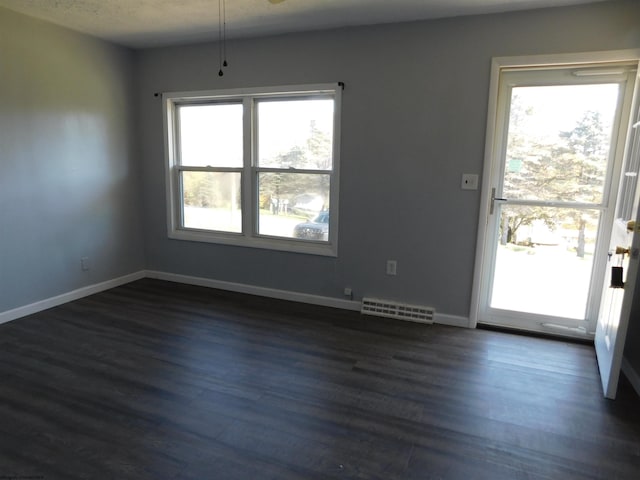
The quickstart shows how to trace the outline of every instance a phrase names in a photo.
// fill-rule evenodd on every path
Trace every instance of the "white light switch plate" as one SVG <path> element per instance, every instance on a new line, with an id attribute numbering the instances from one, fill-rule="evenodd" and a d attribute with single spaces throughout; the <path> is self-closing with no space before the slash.
<path id="1" fill-rule="evenodd" d="M 461 188 L 464 190 L 477 190 L 478 186 L 479 176 L 476 174 L 463 174 L 462 177 Z"/>

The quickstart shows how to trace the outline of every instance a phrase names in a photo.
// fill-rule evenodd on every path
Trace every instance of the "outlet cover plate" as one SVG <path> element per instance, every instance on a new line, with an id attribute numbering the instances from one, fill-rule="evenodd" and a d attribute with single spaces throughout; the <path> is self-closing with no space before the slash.
<path id="1" fill-rule="evenodd" d="M 397 261 L 395 260 L 387 260 L 386 265 L 386 274 L 389 275 L 393 276 L 397 275 Z"/>

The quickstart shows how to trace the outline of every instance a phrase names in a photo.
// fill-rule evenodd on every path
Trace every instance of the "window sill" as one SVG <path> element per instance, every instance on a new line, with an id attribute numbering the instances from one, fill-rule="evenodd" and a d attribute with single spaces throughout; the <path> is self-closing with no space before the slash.
<path id="1" fill-rule="evenodd" d="M 225 233 L 187 229 L 169 230 L 168 237 L 175 240 L 191 241 L 252 248 L 281 251 L 332 257 L 337 257 L 337 246 L 330 242 L 318 242 L 270 237 L 249 237 L 242 234 Z"/>

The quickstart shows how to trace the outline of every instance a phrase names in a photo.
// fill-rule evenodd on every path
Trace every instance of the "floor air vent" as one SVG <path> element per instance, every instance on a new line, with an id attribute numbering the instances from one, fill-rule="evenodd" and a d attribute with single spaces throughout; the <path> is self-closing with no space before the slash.
<path id="1" fill-rule="evenodd" d="M 389 301 L 365 297 L 362 301 L 361 313 L 365 314 L 411 321 L 415 322 L 432 324 L 435 312 L 433 308 L 421 306 L 411 305 Z"/>

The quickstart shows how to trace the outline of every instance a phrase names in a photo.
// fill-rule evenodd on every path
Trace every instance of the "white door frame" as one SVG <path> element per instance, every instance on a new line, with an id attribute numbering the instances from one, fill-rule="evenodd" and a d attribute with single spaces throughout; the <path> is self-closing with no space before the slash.
<path id="1" fill-rule="evenodd" d="M 529 56 L 507 57 L 496 57 L 492 59 L 490 86 L 488 103 L 487 126 L 481 196 L 478 234 L 476 248 L 476 256 L 473 279 L 473 286 L 470 310 L 469 327 L 473 328 L 477 327 L 481 296 L 484 265 L 488 259 L 486 242 L 492 186 L 491 171 L 493 160 L 497 152 L 495 138 L 497 134 L 498 104 L 498 94 L 501 69 L 509 67 L 527 67 L 531 68 L 549 66 L 559 66 L 615 62 L 638 62 L 640 58 L 640 49 L 613 51 Z M 621 125 L 621 133 L 626 134 L 626 127 Z"/>

